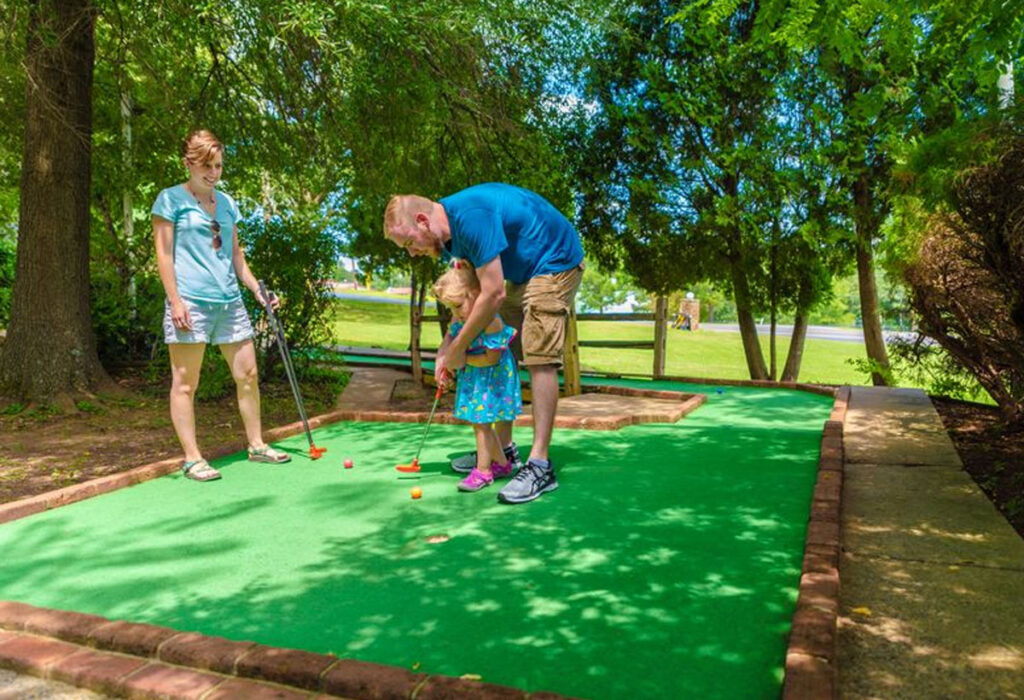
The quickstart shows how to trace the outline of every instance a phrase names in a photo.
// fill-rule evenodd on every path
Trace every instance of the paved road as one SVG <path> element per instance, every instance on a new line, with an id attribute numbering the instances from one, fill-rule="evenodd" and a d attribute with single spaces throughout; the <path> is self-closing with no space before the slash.
<path id="1" fill-rule="evenodd" d="M 806 338 L 813 339 L 864 343 L 863 334 L 861 328 L 822 326 L 809 326 Z M 335 292 L 333 296 L 341 299 L 396 304 L 408 304 L 408 300 L 391 297 Z M 701 323 L 701 329 L 713 332 L 739 332 L 739 324 L 731 323 Z M 913 339 L 916 334 L 907 332 L 885 331 L 884 336 L 887 341 L 897 337 Z M 791 337 L 793 325 L 783 325 L 779 324 L 776 330 L 778 337 Z M 757 325 L 759 334 L 767 336 L 771 330 L 769 324 Z M 638 321 L 637 323 L 651 324 L 651 321 Z"/>
<path id="2" fill-rule="evenodd" d="M 806 337 L 812 339 L 831 340 L 864 343 L 863 330 L 858 328 L 823 326 L 809 326 Z M 739 332 L 739 324 L 719 323 L 712 324 L 702 323 L 700 329 L 717 332 Z M 911 339 L 916 337 L 916 333 L 908 332 L 886 331 L 882 333 L 887 341 L 900 337 Z M 779 325 L 776 329 L 777 337 L 788 337 L 792 335 L 793 325 Z M 768 335 L 770 331 L 770 326 L 766 324 L 756 326 L 760 335 Z"/>

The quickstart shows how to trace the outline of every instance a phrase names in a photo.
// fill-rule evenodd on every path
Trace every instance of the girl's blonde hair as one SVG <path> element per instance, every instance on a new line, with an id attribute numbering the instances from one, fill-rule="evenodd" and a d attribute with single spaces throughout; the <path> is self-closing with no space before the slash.
<path id="1" fill-rule="evenodd" d="M 206 165 L 210 163 L 217 154 L 223 154 L 224 146 L 210 130 L 194 130 L 188 134 L 182 144 L 181 151 L 183 157 L 189 162 Z"/>
<path id="2" fill-rule="evenodd" d="M 434 284 L 433 291 L 435 298 L 448 307 L 452 308 L 460 306 L 467 297 L 480 291 L 480 285 L 473 266 L 465 260 L 457 260 L 452 267 L 443 274 Z"/>

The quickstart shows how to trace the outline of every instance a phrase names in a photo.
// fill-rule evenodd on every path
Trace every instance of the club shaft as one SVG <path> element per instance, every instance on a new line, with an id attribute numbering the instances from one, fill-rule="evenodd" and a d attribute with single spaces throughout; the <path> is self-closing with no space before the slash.
<path id="1" fill-rule="evenodd" d="M 435 395 L 435 397 L 431 411 L 418 448 L 416 454 L 414 461 L 417 463 L 431 425 L 433 417 L 440 399 L 440 393 Z"/>
<path id="2" fill-rule="evenodd" d="M 260 292 L 266 304 L 265 308 L 271 328 L 275 335 L 280 354 L 293 395 L 310 447 L 314 446 L 304 405 L 285 336 L 283 326 L 273 310 L 264 284 L 260 280 L 259 285 Z"/>

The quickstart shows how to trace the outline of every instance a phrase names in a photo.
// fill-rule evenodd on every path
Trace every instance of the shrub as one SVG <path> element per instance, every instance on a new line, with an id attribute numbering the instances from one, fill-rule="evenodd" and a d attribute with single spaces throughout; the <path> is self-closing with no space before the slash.
<path id="1" fill-rule="evenodd" d="M 134 304 L 134 312 L 124 279 L 113 269 L 94 265 L 91 280 L 91 319 L 96 335 L 97 349 L 101 362 L 107 367 L 152 360 L 158 345 L 163 343 L 162 324 L 165 294 L 159 278 L 154 275 L 137 274 Z"/>
<path id="2" fill-rule="evenodd" d="M 0 328 L 6 328 L 10 319 L 10 306 L 16 266 L 16 235 L 13 230 L 0 226 Z"/>
<path id="3" fill-rule="evenodd" d="M 247 259 L 254 273 L 265 282 L 268 289 L 276 292 L 283 302 L 276 313 L 284 326 L 289 346 L 295 348 L 321 345 L 329 339 L 330 290 L 325 283 L 334 275 L 339 245 L 317 216 L 295 214 L 287 218 L 277 217 L 266 219 L 255 217 L 247 221 L 242 233 Z M 248 292 L 243 291 L 248 306 L 257 325 L 258 347 L 269 353 L 266 359 L 273 362 L 277 355 L 273 336 L 264 318 L 264 312 Z"/>
<path id="4" fill-rule="evenodd" d="M 916 339 L 896 338 L 887 342 L 892 375 L 898 378 L 898 383 L 924 387 L 929 394 L 976 402 L 986 400 L 987 395 L 984 389 L 970 372 L 939 345 L 920 335 Z"/>
<path id="5" fill-rule="evenodd" d="M 1024 428 L 1024 168 L 1024 138 L 1017 137 L 996 161 L 969 171 L 959 178 L 952 192 L 953 211 L 938 213 L 930 217 L 915 258 L 904 267 L 903 275 L 911 291 L 910 304 L 917 315 L 921 331 L 932 338 L 975 377 L 997 403 L 1008 425 Z"/>

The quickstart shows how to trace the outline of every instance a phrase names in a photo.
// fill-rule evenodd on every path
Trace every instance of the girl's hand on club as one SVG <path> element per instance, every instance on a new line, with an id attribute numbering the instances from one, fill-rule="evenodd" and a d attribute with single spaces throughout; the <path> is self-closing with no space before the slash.
<path id="1" fill-rule="evenodd" d="M 446 365 L 444 355 L 438 354 L 435 359 L 435 368 L 434 373 L 435 383 L 438 385 L 444 385 L 446 378 L 449 374 Z"/>
<path id="2" fill-rule="evenodd" d="M 453 388 L 455 384 L 454 378 L 447 370 L 443 370 L 439 381 L 439 385 L 443 391 L 447 391 Z"/>
<path id="3" fill-rule="evenodd" d="M 192 323 L 190 313 L 182 300 L 179 298 L 171 303 L 171 316 L 174 327 L 183 330 L 192 331 Z"/>

